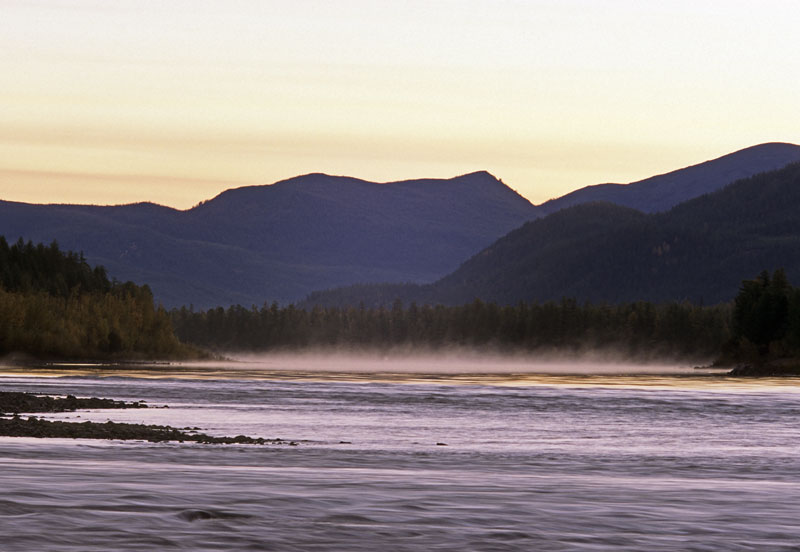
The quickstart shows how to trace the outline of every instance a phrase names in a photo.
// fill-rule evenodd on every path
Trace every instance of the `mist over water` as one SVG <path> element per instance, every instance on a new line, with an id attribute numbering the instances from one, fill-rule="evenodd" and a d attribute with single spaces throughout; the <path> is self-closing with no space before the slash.
<path id="1" fill-rule="evenodd" d="M 146 401 L 169 409 L 79 412 L 48 415 L 50 419 L 136 422 L 198 427 L 210 434 L 295 439 L 299 446 L 196 445 L 0 438 L 0 472 L 4 487 L 0 515 L 3 550 L 373 550 L 380 548 L 399 550 L 792 550 L 800 540 L 800 448 L 796 422 L 800 413 L 798 379 L 740 381 L 684 366 L 643 366 L 571 364 L 566 360 L 535 363 L 519 359 L 323 357 L 324 355 L 237 359 L 233 362 L 137 367 L 130 373 L 115 367 L 48 367 L 44 373 L 7 367 L 0 370 L 2 389 Z"/>
<path id="2" fill-rule="evenodd" d="M 527 355 L 503 355 L 459 352 L 431 354 L 382 355 L 366 354 L 328 354 L 246 355 L 232 353 L 226 356 L 236 361 L 278 371 L 330 372 L 436 374 L 580 374 L 585 375 L 608 374 L 662 374 L 691 373 L 692 367 L 683 365 L 660 363 L 645 364 L 629 362 L 616 358 L 589 355 L 574 357 L 553 355 L 532 358 Z M 225 365 L 235 369 L 237 363 Z"/>

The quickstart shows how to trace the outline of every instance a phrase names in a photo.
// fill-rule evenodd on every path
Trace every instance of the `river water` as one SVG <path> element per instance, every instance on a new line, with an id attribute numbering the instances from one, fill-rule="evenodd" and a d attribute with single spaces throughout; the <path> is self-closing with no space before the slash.
<path id="1" fill-rule="evenodd" d="M 384 361 L 291 363 L 277 360 L 234 365 L 156 366 L 124 370 L 107 367 L 0 368 L 0 389 L 145 401 L 159 409 L 80 412 L 46 415 L 47 419 L 136 422 L 198 427 L 208 434 L 293 439 L 296 445 L 213 445 L 0 437 L 0 551 L 211 550 L 486 550 L 799 550 L 800 542 L 800 379 L 738 380 L 686 369 L 605 367 L 583 375 L 588 367 L 566 364 L 548 370 L 512 365 L 431 361 L 408 370 Z"/>

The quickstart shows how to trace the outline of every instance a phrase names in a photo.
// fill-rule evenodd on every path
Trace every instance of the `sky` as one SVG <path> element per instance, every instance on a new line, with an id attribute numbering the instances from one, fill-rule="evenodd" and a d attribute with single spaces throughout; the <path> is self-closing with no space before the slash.
<path id="1" fill-rule="evenodd" d="M 184 209 L 232 187 L 269 183 L 315 171 L 382 182 L 427 177 L 446 178 L 486 169 L 535 204 L 593 183 L 635 181 L 768 141 L 800 143 L 800 5 L 795 1 L 667 0 L 656 2 L 617 0 L 403 0 L 291 0 L 0 0 L 0 199 L 29 202 L 114 204 L 149 201 Z"/>

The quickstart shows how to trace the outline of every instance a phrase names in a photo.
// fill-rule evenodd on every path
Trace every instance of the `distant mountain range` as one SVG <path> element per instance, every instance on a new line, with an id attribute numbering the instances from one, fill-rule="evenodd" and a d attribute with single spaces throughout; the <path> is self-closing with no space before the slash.
<path id="1" fill-rule="evenodd" d="M 285 303 L 301 299 L 313 290 L 365 281 L 432 281 L 455 269 L 465 259 L 524 222 L 536 217 L 537 211 L 531 203 L 485 171 L 446 180 L 429 179 L 379 184 L 351 178 L 311 174 L 265 186 L 252 186 L 229 190 L 191 209 L 180 211 L 148 203 L 117 206 L 47 205 L 0 202 L 0 233 L 13 242 L 19 237 L 39 243 L 57 240 L 62 249 L 83 251 L 90 264 L 103 264 L 114 278 L 150 284 L 157 299 L 167 306 L 192 305 L 202 308 L 239 303 L 247 306 L 274 301 Z"/>
<path id="2" fill-rule="evenodd" d="M 567 208 L 518 228 L 468 260 L 459 269 L 430 285 L 357 286 L 312 294 L 305 304 L 338 305 L 357 304 L 388 305 L 398 298 L 405 302 L 461 304 L 478 299 L 510 305 L 520 301 L 549 301 L 569 297 L 592 302 L 681 301 L 710 304 L 733 299 L 743 279 L 754 278 L 759 272 L 784 267 L 791 281 L 800 280 L 800 162 L 778 170 L 740 180 L 720 190 L 683 203 L 664 213 L 649 214 L 607 202 L 587 203 Z"/>
<path id="3" fill-rule="evenodd" d="M 649 220 L 643 213 L 610 205 L 555 212 L 572 205 L 601 199 L 653 213 L 722 187 L 737 179 L 780 167 L 800 159 L 800 146 L 775 143 L 752 147 L 712 161 L 628 185 L 594 185 L 536 207 L 487 172 L 478 172 L 447 180 L 430 179 L 378 184 L 352 178 L 310 174 L 268 185 L 231 189 L 189 210 L 181 211 L 149 203 L 116 206 L 38 205 L 0 201 L 0 234 L 13 242 L 19 237 L 36 242 L 57 240 L 62 249 L 83 251 L 90 264 L 103 264 L 114 278 L 149 284 L 158 300 L 169 307 L 192 304 L 199 308 L 238 303 L 247 306 L 274 301 L 285 303 L 298 301 L 313 291 L 366 283 L 347 292 L 337 289 L 340 298 L 356 290 L 372 300 L 385 300 L 386 288 L 377 282 L 438 282 L 424 291 L 449 302 L 472 299 L 475 293 L 499 300 L 552 297 L 567 286 L 542 287 L 548 278 L 568 283 L 575 274 L 589 274 L 598 266 L 610 271 L 617 259 L 593 253 L 603 235 L 607 237 L 624 221 Z M 530 225 L 520 228 L 488 249 L 493 242 L 521 225 L 543 216 L 534 224 L 536 236 L 528 236 Z M 619 298 L 635 296 L 624 280 L 618 280 Z M 481 276 L 480 258 L 497 268 Z M 514 277 L 514 266 L 524 267 L 528 274 Z M 626 226 L 615 239 L 627 244 Z M 596 282 L 586 275 L 586 289 L 594 289 Z M 473 286 L 482 280 L 495 291 Z M 590 296 L 615 298 L 613 294 L 594 293 Z M 457 270 L 460 263 L 483 250 Z"/>

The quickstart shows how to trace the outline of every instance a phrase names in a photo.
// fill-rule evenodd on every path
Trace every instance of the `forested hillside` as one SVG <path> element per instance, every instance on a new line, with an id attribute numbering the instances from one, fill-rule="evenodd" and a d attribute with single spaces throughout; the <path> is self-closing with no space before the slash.
<path id="1" fill-rule="evenodd" d="M 110 281 L 102 267 L 91 268 L 81 254 L 61 251 L 55 242 L 48 246 L 19 241 L 11 246 L 0 236 L 0 354 L 21 353 L 34 357 L 67 359 L 140 358 L 175 358 L 192 354 L 190 349 L 179 343 L 172 330 L 169 318 L 163 307 L 155 307 L 152 294 L 148 287 Z"/>
<path id="2" fill-rule="evenodd" d="M 681 204 L 666 213 L 648 214 L 606 203 L 578 205 L 523 225 L 465 262 L 457 271 L 428 286 L 359 286 L 312 294 L 303 305 L 342 306 L 364 303 L 368 306 L 390 305 L 397 297 L 406 302 L 458 305 L 477 299 L 503 304 L 550 301 L 568 297 L 583 301 L 618 303 L 640 301 L 665 302 L 686 300 L 696 304 L 712 304 L 733 300 L 741 281 L 763 271 L 784 267 L 789 279 L 800 280 L 800 164 L 792 164 L 783 169 L 741 180 L 721 190 Z"/>

